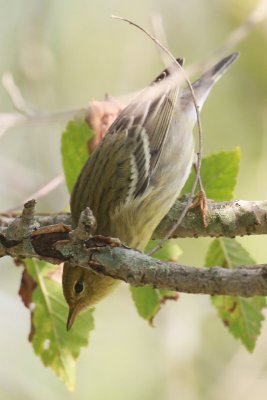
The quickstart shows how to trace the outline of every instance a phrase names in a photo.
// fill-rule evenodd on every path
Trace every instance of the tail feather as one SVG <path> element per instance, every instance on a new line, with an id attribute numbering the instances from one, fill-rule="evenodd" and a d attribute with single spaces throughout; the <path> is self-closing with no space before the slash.
<path id="1" fill-rule="evenodd" d="M 201 109 L 207 98 L 210 91 L 214 85 L 222 76 L 233 62 L 239 57 L 239 53 L 236 52 L 222 59 L 201 76 L 198 80 L 193 83 L 194 94 L 195 94 L 199 108 Z M 184 92 L 185 97 L 192 96 L 187 89 L 185 94 Z"/>
<path id="2" fill-rule="evenodd" d="M 214 83 L 218 81 L 231 64 L 236 61 L 239 56 L 239 52 L 235 52 L 230 55 L 222 59 L 201 76 L 202 77 L 193 84 L 195 85 L 199 84 L 199 82 L 209 81 L 210 80 Z"/>

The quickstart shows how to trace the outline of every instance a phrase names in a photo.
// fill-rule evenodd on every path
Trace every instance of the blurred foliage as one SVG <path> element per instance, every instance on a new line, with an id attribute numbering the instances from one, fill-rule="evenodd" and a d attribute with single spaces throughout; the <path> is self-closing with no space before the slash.
<path id="1" fill-rule="evenodd" d="M 90 350 L 83 352 L 78 368 L 78 384 L 75 394 L 68 394 L 51 374 L 39 364 L 25 345 L 25 337 L 28 327 L 26 313 L 14 296 L 21 273 L 4 258 L 1 262 L 1 277 L 0 306 L 2 329 L 0 335 L 0 398 L 5 400 L 26 398 L 89 399 L 96 400 L 111 397 L 121 400 L 150 399 L 222 400 L 226 398 L 265 399 L 267 388 L 267 364 L 265 353 L 267 330 L 265 325 L 253 354 L 248 354 L 232 340 L 218 319 L 214 319 L 206 298 L 202 296 L 181 295 L 178 304 L 170 302 L 155 320 L 158 329 L 151 330 L 135 314 L 123 288 L 98 306 L 96 311 L 98 324 L 97 334 L 93 335 Z M 52 110 L 83 106 L 92 98 L 102 99 L 104 93 L 125 94 L 144 86 L 163 67 L 153 45 L 138 32 L 109 18 L 112 13 L 128 16 L 147 27 L 152 14 L 157 12 L 161 15 L 170 47 L 175 54 L 185 56 L 188 64 L 201 58 L 205 58 L 223 43 L 229 32 L 240 24 L 258 2 L 254 0 L 221 0 L 214 2 L 207 0 L 168 0 L 125 2 L 120 1 L 100 2 L 93 5 L 83 0 L 36 1 L 0 0 L 1 11 L 0 20 L 0 71 L 12 70 L 25 98 L 44 110 Z M 267 103 L 267 31 L 265 20 L 235 50 L 241 50 L 241 57 L 236 65 L 218 85 L 202 113 L 205 154 L 241 146 L 242 155 L 236 198 L 266 198 L 265 173 L 266 169 L 267 129 L 266 107 Z M 62 171 L 60 152 L 60 139 L 66 120 L 38 120 L 31 124 L 14 128 L 1 137 L 0 167 L 2 171 L 0 190 L 0 209 L 5 210 L 15 206 Z M 203 265 L 209 239 L 178 241 L 183 251 L 180 262 L 192 265 Z M 69 197 L 66 187 L 61 186 L 37 203 L 40 211 L 58 211 L 68 205 Z M 249 237 L 240 239 L 258 263 L 266 261 L 266 237 Z M 2 111 L 10 111 L 12 106 L 3 89 L 0 93 L 0 106 Z"/>

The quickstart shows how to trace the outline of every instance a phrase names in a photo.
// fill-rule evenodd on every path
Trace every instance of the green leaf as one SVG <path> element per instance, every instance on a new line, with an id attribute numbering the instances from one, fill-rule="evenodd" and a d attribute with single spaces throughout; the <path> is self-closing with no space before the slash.
<path id="1" fill-rule="evenodd" d="M 251 265 L 255 264 L 255 260 L 250 256 L 246 249 L 243 248 L 241 244 L 234 239 L 226 238 L 221 238 L 213 240 L 211 244 L 207 254 L 205 263 L 206 267 L 211 267 L 215 265 L 230 268 L 235 268 L 243 264 L 246 265 Z"/>
<path id="2" fill-rule="evenodd" d="M 133 299 L 138 312 L 141 317 L 147 320 L 151 325 L 154 317 L 159 310 L 160 306 L 160 297 L 158 291 L 149 286 L 142 287 L 132 287 L 130 288 Z"/>
<path id="3" fill-rule="evenodd" d="M 264 297 L 257 296 L 251 299 L 241 298 L 243 297 L 225 296 L 214 296 L 212 299 L 212 303 L 218 311 L 219 315 L 223 322 L 229 329 L 235 338 L 240 339 L 248 351 L 252 352 L 254 350 L 257 338 L 260 334 L 262 323 L 264 317 L 261 311 L 267 305 Z"/>
<path id="4" fill-rule="evenodd" d="M 25 264 L 28 272 L 34 280 L 36 282 L 38 282 L 38 277 L 41 273 L 42 276 L 46 276 L 47 275 L 51 272 L 55 271 L 55 266 L 51 264 L 44 261 L 32 259 L 27 259 Z"/>
<path id="5" fill-rule="evenodd" d="M 256 296 L 252 298 L 245 298 L 237 296 L 212 296 L 212 302 L 218 312 L 221 319 L 235 338 L 240 339 L 249 352 L 253 352 L 257 338 L 260 333 L 262 322 L 264 318 L 262 310 L 266 305 L 266 299 L 260 296 Z M 255 262 L 244 248 L 235 239 L 223 238 L 213 240 L 208 251 L 205 264 L 207 267 L 218 266 L 222 266 L 226 268 L 235 268 L 241 265 L 253 265 Z"/>
<path id="6" fill-rule="evenodd" d="M 93 132 L 85 121 L 74 120 L 69 122 L 65 130 L 62 135 L 61 143 L 61 147 L 62 159 L 66 182 L 70 193 L 71 192 L 79 174 L 83 166 L 88 158 L 88 154 L 87 143 L 93 136 Z"/>
<path id="7" fill-rule="evenodd" d="M 33 314 L 33 329 L 32 344 L 35 352 L 41 359 L 45 366 L 49 366 L 62 380 L 70 390 L 74 390 L 75 384 L 75 360 L 79 355 L 81 347 L 88 345 L 88 332 L 94 329 L 93 316 L 93 310 L 89 310 L 78 316 L 72 329 L 68 332 L 66 329 L 66 324 L 68 308 L 62 293 L 61 285 L 46 276 L 48 271 L 51 271 L 51 266 L 43 261 L 31 260 L 26 260 L 26 266 L 28 271 L 33 278 L 37 282 L 37 287 L 34 291 L 32 301 L 34 305 Z"/>
<path id="8" fill-rule="evenodd" d="M 202 159 L 201 175 L 205 191 L 206 191 L 207 198 L 217 201 L 224 201 L 231 200 L 234 196 L 234 189 L 236 184 L 240 158 L 240 148 L 236 148 L 228 152 L 221 152 L 213 154 Z M 181 195 L 187 194 L 191 191 L 193 183 L 195 179 L 195 172 L 192 171 L 182 191 Z"/>
<path id="9" fill-rule="evenodd" d="M 147 320 L 151 325 L 154 318 L 158 312 L 162 304 L 167 300 L 177 300 L 178 296 L 177 292 L 172 291 L 163 289 L 154 289 L 149 286 L 143 287 L 131 287 L 131 291 L 134 302 L 138 312 L 140 316 Z M 164 243 L 163 247 L 155 253 L 154 252 L 153 257 L 159 259 L 163 261 L 177 261 L 182 252 L 181 248 L 177 245 L 177 239 L 172 239 Z M 146 253 L 150 252 L 157 245 L 159 241 L 157 240 L 153 241 L 151 240 L 148 244 L 145 250 Z"/>

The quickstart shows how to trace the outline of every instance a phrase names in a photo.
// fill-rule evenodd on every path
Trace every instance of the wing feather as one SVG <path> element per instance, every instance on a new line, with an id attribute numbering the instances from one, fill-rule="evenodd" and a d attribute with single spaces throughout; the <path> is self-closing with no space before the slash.
<path id="1" fill-rule="evenodd" d="M 128 137 L 136 136 L 136 146 L 133 152 L 138 172 L 138 180 L 135 191 L 131 193 L 135 196 L 141 195 L 147 188 L 149 184 L 150 178 L 157 166 L 163 151 L 164 145 L 167 139 L 169 130 L 176 104 L 178 93 L 178 88 L 171 79 L 164 88 L 164 94 L 159 90 L 155 90 L 159 83 L 165 80 L 170 74 L 170 69 L 166 69 L 145 89 L 124 109 L 109 129 L 107 135 L 116 135 L 123 130 L 129 130 Z M 182 66 L 183 60 L 178 59 L 178 61 Z M 146 167 L 149 161 L 149 169 Z"/>
<path id="2" fill-rule="evenodd" d="M 118 206 L 128 203 L 131 199 L 142 195 L 149 186 L 150 178 L 157 165 L 162 154 L 162 150 L 167 139 L 178 95 L 178 87 L 174 85 L 172 80 L 164 89 L 164 93 L 152 90 L 170 73 L 166 70 L 157 77 L 148 88 L 144 89 L 120 114 L 109 129 L 101 143 L 88 160 L 82 171 L 74 189 L 71 201 L 71 209 L 74 221 L 76 224 L 82 210 L 87 206 L 91 208 L 96 218 L 102 224 L 97 228 L 104 234 L 110 234 L 105 229 L 110 225 L 109 220 L 110 216 Z"/>

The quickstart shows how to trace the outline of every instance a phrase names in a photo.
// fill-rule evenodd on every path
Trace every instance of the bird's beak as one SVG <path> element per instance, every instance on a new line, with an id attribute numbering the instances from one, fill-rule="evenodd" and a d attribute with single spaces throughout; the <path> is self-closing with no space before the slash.
<path id="1" fill-rule="evenodd" d="M 69 331 L 71 328 L 76 318 L 79 313 L 80 309 L 79 305 L 78 304 L 71 308 L 70 306 L 69 311 L 67 322 L 67 330 Z"/>

